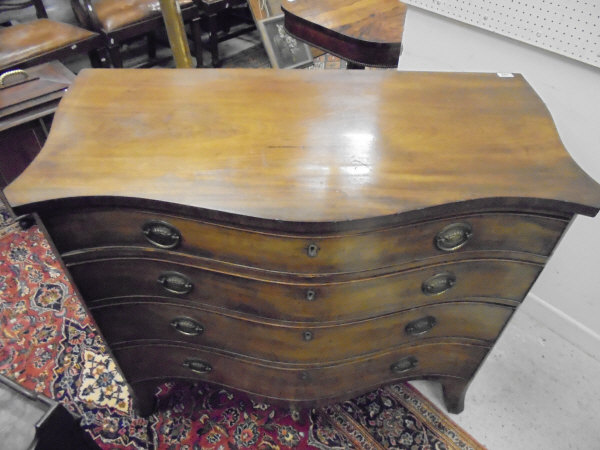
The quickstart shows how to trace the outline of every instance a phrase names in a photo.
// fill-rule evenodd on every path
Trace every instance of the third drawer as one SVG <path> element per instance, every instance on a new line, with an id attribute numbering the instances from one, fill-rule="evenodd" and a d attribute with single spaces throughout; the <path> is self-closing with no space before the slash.
<path id="1" fill-rule="evenodd" d="M 494 342 L 512 314 L 513 308 L 495 304 L 472 302 L 456 302 L 427 306 L 372 319 L 342 324 L 329 325 L 268 323 L 152 300 L 126 300 L 93 307 L 92 313 L 109 344 L 122 345 L 138 341 L 159 340 L 192 344 L 268 361 L 286 363 L 331 363 L 387 350 L 403 344 L 439 338 L 460 338 L 474 340 L 489 344 Z"/>

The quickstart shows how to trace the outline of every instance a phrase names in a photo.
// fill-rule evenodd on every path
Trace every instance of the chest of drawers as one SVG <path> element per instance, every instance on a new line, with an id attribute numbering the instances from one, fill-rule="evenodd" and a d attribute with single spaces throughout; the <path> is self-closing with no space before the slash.
<path id="1" fill-rule="evenodd" d="M 242 390 L 267 400 L 309 405 L 342 399 L 391 381 L 421 378 L 440 380 L 449 411 L 461 412 L 467 386 L 536 279 L 575 214 L 595 215 L 600 207 L 600 187 L 574 163 L 562 145 L 546 108 L 521 76 L 381 72 L 333 73 L 228 70 L 83 71 L 59 108 L 49 140 L 37 159 L 5 192 L 19 212 L 38 212 L 135 394 L 139 411 L 152 412 L 155 385 L 170 379 L 197 379 Z"/>

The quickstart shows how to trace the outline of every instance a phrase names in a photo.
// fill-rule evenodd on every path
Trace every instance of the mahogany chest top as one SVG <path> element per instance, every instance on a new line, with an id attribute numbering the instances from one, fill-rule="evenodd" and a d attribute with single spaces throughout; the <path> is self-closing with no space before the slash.
<path id="1" fill-rule="evenodd" d="M 459 210 L 465 202 L 511 208 L 516 204 L 591 214 L 600 206 L 600 194 L 595 183 L 573 161 L 562 145 L 547 109 L 521 75 L 502 77 L 492 74 L 411 73 L 391 71 L 345 71 L 325 72 L 250 70 L 119 70 L 83 70 L 62 103 L 46 147 L 25 173 L 6 192 L 14 205 L 67 197 L 88 196 L 123 196 L 157 200 L 276 221 L 338 222 L 408 213 L 451 203 Z"/>

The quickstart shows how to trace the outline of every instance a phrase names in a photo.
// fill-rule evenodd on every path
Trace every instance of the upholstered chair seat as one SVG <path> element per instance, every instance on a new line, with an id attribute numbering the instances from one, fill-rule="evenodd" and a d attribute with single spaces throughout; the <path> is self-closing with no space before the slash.
<path id="1" fill-rule="evenodd" d="M 47 19 L 38 19 L 33 21 L 6 27 L 0 27 L 0 70 L 12 68 L 21 65 L 30 65 L 30 61 L 42 62 L 39 58 L 45 55 L 52 54 L 64 50 L 65 54 L 90 50 L 90 39 L 100 36 L 97 33 L 72 25 Z M 87 48 L 79 48 L 79 46 Z"/>
<path id="2" fill-rule="evenodd" d="M 147 38 L 148 61 L 137 65 L 137 67 L 148 67 L 155 64 L 160 60 L 156 58 L 156 42 L 157 32 L 165 27 L 159 0 L 70 0 L 73 10 L 78 21 L 81 26 L 100 33 L 103 37 L 111 57 L 114 67 L 123 67 L 122 45 L 130 41 L 142 38 Z M 192 0 L 177 0 L 179 5 L 182 18 L 185 23 L 191 24 L 192 38 L 197 59 L 201 62 L 201 32 L 199 22 L 199 11 Z"/>
<path id="3" fill-rule="evenodd" d="M 110 32 L 143 20 L 151 16 L 160 14 L 160 4 L 158 0 L 98 0 L 94 5 L 97 17 L 102 27 L 103 31 Z M 193 0 L 178 0 L 179 5 L 182 7 L 193 3 Z"/>

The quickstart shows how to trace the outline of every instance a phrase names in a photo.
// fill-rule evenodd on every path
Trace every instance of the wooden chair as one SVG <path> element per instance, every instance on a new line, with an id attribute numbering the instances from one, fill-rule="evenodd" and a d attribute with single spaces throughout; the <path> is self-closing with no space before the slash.
<path id="1" fill-rule="evenodd" d="M 36 65 L 53 60 L 61 60 L 75 54 L 88 53 L 92 66 L 96 67 L 108 64 L 107 54 L 101 52 L 105 45 L 99 34 L 76 26 L 48 19 L 47 12 L 41 0 L 0 0 L 0 23 L 12 23 L 8 26 L 0 26 L 0 71 L 4 71 Z M 19 10 L 31 7 L 35 9 L 37 19 L 22 23 L 14 23 L 12 16 Z"/>
<path id="2" fill-rule="evenodd" d="M 221 62 L 219 56 L 218 43 L 252 31 L 256 29 L 255 25 L 249 11 L 247 0 L 194 0 L 201 12 L 205 14 L 207 25 L 203 26 L 208 30 L 208 45 L 211 56 L 211 62 L 214 67 L 218 67 Z M 227 22 L 226 13 L 237 18 L 237 22 L 246 25 L 241 28 L 230 30 L 231 24 Z"/>
<path id="3" fill-rule="evenodd" d="M 71 0 L 71 5 L 80 25 L 101 34 L 104 38 L 114 67 L 123 67 L 123 59 L 121 48 L 123 44 L 132 40 L 146 37 L 150 62 L 142 65 L 147 67 L 156 63 L 156 31 L 165 27 L 158 0 Z M 194 43 L 194 52 L 197 60 L 202 61 L 201 35 L 199 20 L 199 12 L 192 0 L 178 0 L 184 22 L 191 23 L 192 39 Z"/>

